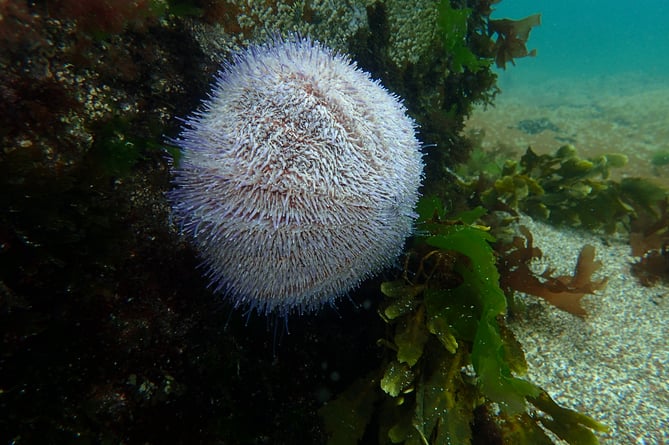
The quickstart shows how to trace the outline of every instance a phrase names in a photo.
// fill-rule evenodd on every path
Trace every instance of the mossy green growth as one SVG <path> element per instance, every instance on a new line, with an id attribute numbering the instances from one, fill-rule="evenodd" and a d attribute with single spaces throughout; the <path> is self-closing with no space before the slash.
<path id="1" fill-rule="evenodd" d="M 201 17 L 203 13 L 202 7 L 198 5 L 198 2 L 187 0 L 168 0 L 167 2 L 169 13 L 170 13 L 178 17 Z"/>
<path id="2" fill-rule="evenodd" d="M 646 179 L 625 179 L 619 182 L 609 179 L 611 169 L 623 167 L 628 162 L 625 155 L 616 153 L 603 155 L 589 159 L 579 158 L 573 145 L 561 146 L 553 155 L 538 155 L 530 147 L 519 161 L 506 161 L 501 174 L 487 190 L 481 194 L 481 201 L 487 208 L 494 208 L 499 201 L 536 218 L 547 220 L 554 224 L 583 227 L 590 230 L 603 230 L 608 233 L 617 231 L 634 217 L 640 207 L 649 208 L 666 192 Z"/>
<path id="3" fill-rule="evenodd" d="M 659 167 L 669 165 L 669 150 L 664 150 L 654 153 L 654 154 L 651 159 L 651 164 L 655 167 Z"/>
<path id="4" fill-rule="evenodd" d="M 424 198 L 418 207 L 421 217 L 420 231 L 429 234 L 416 241 L 413 252 L 417 257 L 412 268 L 408 260 L 402 280 L 383 283 L 382 288 L 386 301 L 379 313 L 390 327 L 390 336 L 378 342 L 388 347 L 388 358 L 378 371 L 357 382 L 322 410 L 331 445 L 357 443 L 348 439 L 362 437 L 372 418 L 377 418 L 379 443 L 428 444 L 452 443 L 465 445 L 471 443 L 478 432 L 472 430 L 476 408 L 499 413 L 490 426 L 508 443 L 521 444 L 553 443 L 542 428 L 547 428 L 571 444 L 597 444 L 597 438 L 592 430 L 606 431 L 606 427 L 584 415 L 561 407 L 554 402 L 543 389 L 522 377 L 527 368 L 522 350 L 510 331 L 505 327 L 506 299 L 499 285 L 499 276 L 491 243 L 494 239 L 486 227 L 474 224 L 485 211 L 479 208 L 467 212 L 452 220 L 444 220 L 442 206 L 434 198 Z M 335 419 L 356 418 L 342 427 Z M 367 398 L 364 404 L 360 399 L 361 395 Z M 340 428 L 347 432 L 345 440 Z M 373 410 L 359 408 L 373 406 Z"/>
<path id="5" fill-rule="evenodd" d="M 462 72 L 465 68 L 472 72 L 476 72 L 483 68 L 489 67 L 491 61 L 477 56 L 473 53 L 467 45 L 468 25 L 468 20 L 472 13 L 472 10 L 468 8 L 456 9 L 451 6 L 450 0 L 442 0 L 438 6 L 438 16 L 437 23 L 439 32 L 442 37 L 443 44 L 447 52 L 451 56 L 450 64 L 451 70 L 458 73 Z"/>
<path id="6" fill-rule="evenodd" d="M 153 139 L 133 136 L 134 132 L 131 125 L 131 121 L 120 117 L 116 117 L 96 128 L 95 141 L 89 154 L 92 164 L 106 175 L 120 177 L 129 176 L 139 163 L 154 155 L 165 151 L 175 159 L 178 159 L 180 153 L 168 146 L 164 146 Z"/>

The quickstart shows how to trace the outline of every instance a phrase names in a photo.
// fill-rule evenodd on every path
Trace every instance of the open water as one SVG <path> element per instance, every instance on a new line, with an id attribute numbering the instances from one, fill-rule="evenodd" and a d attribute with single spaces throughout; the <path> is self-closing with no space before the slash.
<path id="1" fill-rule="evenodd" d="M 542 14 L 542 25 L 532 30 L 529 48 L 537 48 L 538 58 L 518 60 L 518 73 L 512 75 L 526 75 L 528 79 L 546 77 L 582 77 L 642 72 L 650 75 L 669 76 L 669 2 L 662 0 L 646 0 L 635 2 L 620 0 L 609 1 L 599 0 L 505 0 L 497 5 L 491 18 L 520 18 L 537 12 Z"/>

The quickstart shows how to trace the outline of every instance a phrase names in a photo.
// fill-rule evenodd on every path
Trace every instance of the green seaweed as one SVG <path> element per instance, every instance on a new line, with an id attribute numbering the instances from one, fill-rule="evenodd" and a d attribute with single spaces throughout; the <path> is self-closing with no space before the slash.
<path id="1" fill-rule="evenodd" d="M 161 12 L 160 16 L 165 16 L 168 12 L 177 17 L 187 18 L 188 17 L 202 17 L 204 12 L 201 6 L 198 5 L 198 2 L 194 2 L 189 0 L 169 0 L 164 3 L 159 0 L 153 0 L 153 7 L 157 9 L 160 8 L 165 8 L 158 10 Z"/>
<path id="2" fill-rule="evenodd" d="M 449 0 L 442 0 L 438 7 L 438 16 L 437 23 L 443 44 L 451 59 L 451 70 L 458 73 L 462 72 L 465 68 L 475 73 L 483 68 L 489 67 L 490 61 L 479 57 L 474 54 L 467 45 L 468 25 L 468 20 L 472 12 L 469 8 L 456 9 L 452 7 Z"/>
<path id="3" fill-rule="evenodd" d="M 141 161 L 149 159 L 152 155 L 165 151 L 174 158 L 178 160 L 180 153 L 168 146 L 164 146 L 152 139 L 150 133 L 148 138 L 136 137 L 133 129 L 131 120 L 119 117 L 114 117 L 107 122 L 100 124 L 96 130 L 94 143 L 89 154 L 95 166 L 103 173 L 110 176 L 122 177 L 130 175 Z"/>
<path id="4" fill-rule="evenodd" d="M 467 257 L 471 263 L 457 263 L 457 271 L 464 278 L 464 283 L 453 291 L 462 300 L 476 298 L 471 307 L 478 309 L 466 319 L 476 321 L 471 357 L 473 366 L 479 377 L 481 391 L 491 400 L 500 404 L 502 408 L 513 414 L 522 411 L 525 405 L 525 397 L 538 395 L 538 388 L 528 382 L 513 376 L 505 356 L 506 349 L 498 325 L 497 317 L 504 314 L 506 309 L 506 299 L 499 285 L 499 275 L 496 268 L 494 254 L 490 243 L 495 240 L 489 233 L 471 225 L 448 225 L 448 232 L 428 238 L 426 243 L 447 251 L 455 251 Z M 450 298 L 441 298 L 444 305 L 450 304 Z M 474 327 L 470 320 L 469 326 Z"/>
<path id="5" fill-rule="evenodd" d="M 655 167 L 659 167 L 664 166 L 669 164 L 669 150 L 662 150 L 655 153 L 654 154 L 651 159 L 651 164 Z"/>
<path id="6" fill-rule="evenodd" d="M 499 177 L 481 193 L 481 203 L 488 208 L 496 208 L 500 203 L 539 219 L 543 219 L 557 225 L 566 225 L 611 233 L 628 226 L 640 209 L 647 210 L 666 195 L 665 191 L 648 180 L 636 178 L 624 179 L 620 182 L 610 179 L 611 169 L 623 167 L 628 161 L 625 155 L 614 153 L 587 159 L 579 157 L 574 146 L 564 145 L 551 155 L 537 155 L 530 146 L 519 161 L 506 161 Z M 469 187 L 480 187 L 480 183 L 471 183 Z"/>
<path id="7" fill-rule="evenodd" d="M 493 20 L 488 17 L 492 11 L 489 5 L 476 5 L 477 9 L 475 14 L 473 8 L 453 8 L 451 0 L 442 0 L 438 6 L 437 28 L 441 37 L 442 43 L 450 58 L 450 70 L 456 73 L 461 73 L 467 70 L 475 74 L 483 69 L 489 68 L 494 60 L 498 68 L 505 68 L 508 62 L 515 64 L 514 59 L 536 55 L 536 50 L 527 51 L 526 45 L 531 29 L 541 24 L 541 15 L 537 14 L 518 20 L 503 19 Z M 485 19 L 477 22 L 476 17 Z"/>
<path id="8" fill-rule="evenodd" d="M 477 409 L 484 408 L 489 412 L 499 412 L 490 421 L 490 426 L 506 443 L 523 444 L 553 443 L 543 429 L 547 429 L 571 444 L 597 444 L 597 438 L 593 431 L 606 431 L 607 427 L 580 413 L 561 407 L 540 387 L 522 377 L 528 369 L 522 349 L 504 322 L 507 305 L 505 295 L 500 287 L 495 255 L 491 245 L 495 240 L 487 228 L 475 223 L 485 212 L 481 207 L 465 212 L 453 220 L 444 219 L 442 205 L 435 198 L 424 198 L 419 205 L 421 233 L 427 234 L 416 240 L 413 253 L 415 260 L 407 259 L 403 279 L 382 283 L 382 291 L 387 300 L 379 312 L 390 328 L 390 336 L 378 342 L 387 347 L 388 357 L 380 369 L 360 380 L 321 410 L 331 444 L 356 443 L 353 439 L 363 437 L 370 425 L 378 424 L 378 442 L 412 444 L 471 443 L 475 440 L 485 443 L 489 438 L 479 436 L 484 433 L 472 428 Z M 342 441 L 343 429 L 350 441 Z M 345 426 L 340 423 L 351 418 Z"/>
<path id="9" fill-rule="evenodd" d="M 336 403 L 329 404 L 321 409 L 321 414 L 325 420 L 325 428 L 332 433 L 329 439 L 329 445 L 340 445 L 355 444 L 362 438 L 368 421 L 371 416 L 377 396 L 374 386 L 367 383 L 375 381 L 375 376 L 371 375 L 354 383 L 347 392 L 341 395 Z"/>

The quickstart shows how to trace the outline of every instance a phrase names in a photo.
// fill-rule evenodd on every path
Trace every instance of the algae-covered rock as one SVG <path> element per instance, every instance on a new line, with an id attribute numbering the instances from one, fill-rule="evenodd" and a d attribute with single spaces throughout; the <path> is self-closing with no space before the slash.
<path id="1" fill-rule="evenodd" d="M 325 400 L 380 364 L 376 340 L 384 335 L 385 322 L 374 313 L 343 304 L 338 313 L 326 312 L 318 320 L 306 317 L 287 323 L 291 336 L 284 336 L 284 325 L 261 320 L 234 315 L 211 295 L 197 270 L 198 260 L 172 223 L 164 194 L 170 188 L 168 142 L 182 123 L 174 116 L 186 116 L 206 96 L 211 80 L 232 51 L 277 34 L 300 32 L 348 55 L 392 92 L 400 96 L 420 126 L 422 142 L 435 145 L 427 156 L 431 177 L 441 180 L 443 167 L 467 156 L 469 144 L 460 134 L 463 120 L 475 101 L 489 102 L 495 92 L 495 76 L 483 61 L 476 72 L 461 61 L 487 57 L 485 28 L 490 2 L 476 2 L 468 8 L 446 2 L 459 23 L 466 23 L 447 46 L 438 30 L 454 22 L 439 22 L 438 1 L 405 2 L 398 0 L 193 1 L 185 0 L 64 0 L 55 2 L 1 2 L 0 7 L 0 86 L 0 144 L 0 202 L 5 210 L 0 216 L 0 322 L 4 343 L 0 413 L 0 438 L 3 442 L 186 443 L 225 440 L 231 443 L 323 443 L 324 433 L 315 409 Z M 425 319 L 425 328 L 414 332 L 412 323 L 404 333 L 404 362 L 420 361 L 424 356 L 408 344 L 429 334 L 452 350 L 460 344 L 444 324 Z M 413 311 L 422 288 L 414 288 L 397 297 L 385 316 L 395 320 Z M 360 291 L 350 297 L 363 307 L 381 298 L 377 286 L 363 283 Z"/>

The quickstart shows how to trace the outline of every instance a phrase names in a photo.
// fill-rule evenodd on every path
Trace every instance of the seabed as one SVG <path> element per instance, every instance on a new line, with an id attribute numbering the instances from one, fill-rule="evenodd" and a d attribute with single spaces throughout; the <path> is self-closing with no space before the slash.
<path id="1" fill-rule="evenodd" d="M 564 78 L 528 79 L 519 77 L 511 70 L 500 74 L 501 93 L 496 97 L 494 106 L 476 110 L 469 119 L 465 131 L 481 133 L 483 148 L 490 149 L 503 145 L 516 155 L 511 159 L 518 159 L 530 145 L 538 154 L 552 154 L 560 146 L 568 143 L 575 145 L 581 157 L 593 157 L 607 153 L 621 152 L 629 157 L 629 164 L 621 170 L 616 169 L 611 173 L 628 176 L 651 178 L 658 184 L 669 188 L 669 163 L 659 167 L 653 166 L 652 159 L 657 152 L 669 152 L 669 121 L 667 115 L 667 105 L 669 101 L 669 80 L 665 77 L 631 73 L 607 76 L 591 76 L 580 78 Z"/>
<path id="2" fill-rule="evenodd" d="M 552 266 L 558 274 L 572 273 L 583 244 L 593 245 L 603 266 L 594 278 L 609 277 L 608 286 L 595 294 L 584 297 L 584 305 L 589 314 L 584 320 L 559 310 L 533 296 L 521 296 L 530 310 L 509 323 L 525 351 L 529 366 L 529 379 L 545 389 L 562 405 L 585 413 L 611 427 L 610 433 L 600 437 L 602 444 L 669 444 L 669 331 L 669 286 L 660 283 L 652 287 L 643 287 L 629 270 L 635 259 L 626 240 L 567 228 L 557 228 L 523 217 L 518 223 L 528 227 L 544 257 L 537 270 Z M 656 152 L 669 149 L 669 126 L 666 119 L 666 105 L 669 101 L 669 83 L 634 75 L 579 80 L 556 80 L 531 86 L 515 87 L 510 78 L 493 108 L 476 110 L 467 125 L 467 130 L 481 132 L 483 149 L 494 149 L 502 142 L 519 157 L 529 144 L 538 154 L 551 153 L 565 143 L 574 144 L 582 157 L 593 157 L 604 153 L 621 152 L 629 155 L 629 164 L 615 173 L 624 176 L 651 178 L 660 185 L 669 186 L 669 166 L 655 167 L 650 161 Z"/>

